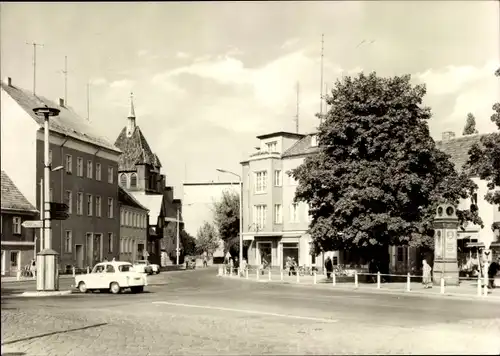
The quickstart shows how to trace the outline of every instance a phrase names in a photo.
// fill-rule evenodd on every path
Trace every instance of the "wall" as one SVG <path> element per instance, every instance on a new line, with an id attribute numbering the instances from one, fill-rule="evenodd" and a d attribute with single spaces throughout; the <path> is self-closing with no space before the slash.
<path id="1" fill-rule="evenodd" d="M 205 221 L 212 223 L 214 222 L 213 206 L 214 202 L 220 201 L 221 198 L 224 191 L 233 191 L 238 195 L 239 182 L 215 182 L 211 183 L 184 183 L 183 187 L 182 210 L 182 217 L 185 223 L 184 230 L 194 237 L 197 237 L 198 229 L 202 226 Z"/>
<path id="2" fill-rule="evenodd" d="M 132 261 L 143 259 L 142 254 L 138 256 L 138 245 L 143 243 L 145 251 L 147 248 L 147 212 L 141 209 L 125 205 L 121 205 L 120 210 L 120 238 L 119 259 L 125 261 L 134 262 Z M 143 216 L 144 220 L 140 220 L 139 226 L 134 226 L 132 222 L 123 220 L 124 212 L 136 213 L 140 216 Z M 124 245 L 128 243 L 128 248 Z M 126 251 L 130 249 L 130 252 Z"/>
<path id="3" fill-rule="evenodd" d="M 36 172 L 36 132 L 39 128 L 34 119 L 25 112 L 2 88 L 1 93 L 0 111 L 1 127 L 0 131 L 1 159 L 0 161 L 1 169 L 5 171 L 16 185 L 21 192 L 34 207 L 36 203 L 36 186 L 35 182 Z"/>
<path id="4" fill-rule="evenodd" d="M 305 232 L 308 228 L 310 222 L 308 216 L 306 203 L 300 202 L 298 206 L 298 222 L 291 222 L 291 206 L 295 197 L 295 192 L 297 187 L 297 183 L 293 183 L 289 176 L 285 174 L 283 181 L 283 227 L 284 231 L 301 231 Z M 304 159 L 302 156 L 298 158 L 283 159 L 283 171 L 286 172 L 296 168 L 303 163 Z"/>
<path id="5" fill-rule="evenodd" d="M 34 233 L 35 229 L 27 229 L 21 226 L 21 234 L 13 234 L 13 217 L 21 217 L 21 225 L 24 221 L 31 220 L 35 220 L 36 216 L 33 214 L 14 213 L 2 211 L 1 216 L 1 241 L 18 242 L 34 242 Z"/>

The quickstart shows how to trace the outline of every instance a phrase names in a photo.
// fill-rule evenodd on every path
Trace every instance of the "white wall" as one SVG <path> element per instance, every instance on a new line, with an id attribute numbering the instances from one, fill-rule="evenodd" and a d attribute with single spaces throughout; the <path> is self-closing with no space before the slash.
<path id="1" fill-rule="evenodd" d="M 1 152 L 1 169 L 4 170 L 21 192 L 28 200 L 32 205 L 36 207 L 36 191 L 37 187 L 36 180 L 36 134 L 39 126 L 32 117 L 13 100 L 2 88 L 1 91 L 1 128 L 0 132 Z"/>
<path id="2" fill-rule="evenodd" d="M 291 214 L 290 207 L 294 200 L 298 182 L 293 183 L 290 179 L 286 172 L 296 168 L 304 162 L 304 157 L 297 158 L 285 159 L 283 161 L 283 231 L 304 231 L 308 229 L 309 224 L 306 203 L 300 201 L 298 208 L 298 223 L 291 223 Z"/>
<path id="3" fill-rule="evenodd" d="M 185 225 L 185 230 L 194 237 L 197 237 L 198 230 L 203 224 L 205 220 L 210 223 L 214 223 L 213 204 L 221 199 L 223 191 L 228 190 L 238 193 L 239 186 L 239 182 L 232 183 L 221 183 L 217 182 L 212 184 L 208 183 L 189 183 L 183 185 L 182 211 L 182 215 Z"/>

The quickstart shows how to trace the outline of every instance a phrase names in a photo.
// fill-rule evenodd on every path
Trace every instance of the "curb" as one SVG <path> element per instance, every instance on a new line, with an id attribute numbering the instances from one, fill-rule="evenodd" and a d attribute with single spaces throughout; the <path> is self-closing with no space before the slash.
<path id="1" fill-rule="evenodd" d="M 72 290 L 66 290 L 64 291 L 29 291 L 18 294 L 14 294 L 10 295 L 2 296 L 2 299 L 7 298 L 5 299 L 12 298 L 26 298 L 37 297 L 39 298 L 46 297 L 67 296 L 72 294 Z"/>
<path id="2" fill-rule="evenodd" d="M 219 278 L 235 279 L 238 280 L 257 283 L 270 283 L 286 285 L 305 288 L 316 287 L 323 289 L 346 291 L 357 292 L 370 294 L 388 295 L 397 295 L 415 297 L 424 297 L 437 299 L 446 297 L 458 300 L 462 300 L 482 302 L 500 303 L 500 296 L 495 296 L 479 297 L 476 295 L 470 295 L 454 293 L 450 293 L 438 294 L 440 293 L 431 294 L 420 291 L 409 291 L 411 292 L 386 289 L 368 289 L 347 287 L 328 285 L 324 283 L 312 284 L 297 283 L 286 281 L 253 280 L 244 278 L 217 276 Z"/>

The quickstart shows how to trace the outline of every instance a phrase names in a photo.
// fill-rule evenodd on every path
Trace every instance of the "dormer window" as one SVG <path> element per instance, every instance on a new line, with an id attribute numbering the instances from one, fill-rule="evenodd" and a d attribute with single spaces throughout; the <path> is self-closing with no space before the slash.
<path id="1" fill-rule="evenodd" d="M 268 153 L 269 152 L 278 152 L 277 149 L 277 141 L 273 141 L 273 142 L 266 143 Z"/>
<path id="2" fill-rule="evenodd" d="M 312 135 L 311 138 L 311 147 L 317 147 L 318 145 L 318 140 L 317 135 Z"/>

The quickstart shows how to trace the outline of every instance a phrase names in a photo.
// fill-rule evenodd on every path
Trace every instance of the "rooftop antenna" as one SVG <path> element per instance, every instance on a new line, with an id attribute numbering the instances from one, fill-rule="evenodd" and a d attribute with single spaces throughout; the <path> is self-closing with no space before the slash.
<path id="1" fill-rule="evenodd" d="M 322 118 L 323 110 L 323 67 L 324 47 L 324 34 L 322 34 L 321 47 L 321 76 L 320 81 L 321 79 L 320 88 L 320 125 L 322 122 L 323 116 Z"/>
<path id="2" fill-rule="evenodd" d="M 64 75 L 64 82 L 65 80 L 64 87 L 64 100 L 66 106 L 68 102 L 67 99 L 67 73 L 68 75 L 67 66 L 67 56 L 65 56 L 65 66 L 63 71 L 62 72 Z"/>
<path id="3" fill-rule="evenodd" d="M 90 82 L 87 82 L 87 121 L 91 122 L 90 121 Z"/>
<path id="4" fill-rule="evenodd" d="M 296 133 L 299 133 L 299 97 L 300 89 L 299 82 L 297 82 L 296 89 L 297 100 L 296 104 L 296 108 L 295 125 Z"/>
<path id="5" fill-rule="evenodd" d="M 40 44 L 33 42 L 32 43 L 26 42 L 26 44 L 34 46 L 33 47 L 33 95 L 36 95 L 36 48 L 37 46 L 42 47 L 45 45 L 41 44 Z"/>

